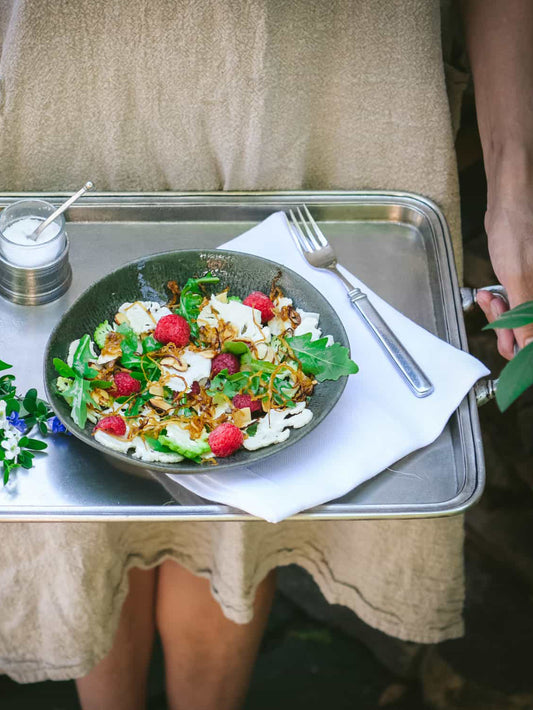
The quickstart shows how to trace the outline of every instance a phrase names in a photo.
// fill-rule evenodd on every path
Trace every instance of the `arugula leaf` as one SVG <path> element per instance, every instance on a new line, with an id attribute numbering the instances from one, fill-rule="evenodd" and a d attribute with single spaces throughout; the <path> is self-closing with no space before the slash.
<path id="1" fill-rule="evenodd" d="M 256 434 L 259 422 L 255 421 L 250 425 L 246 428 L 246 433 L 248 437 L 252 437 Z"/>
<path id="2" fill-rule="evenodd" d="M 59 358 L 53 358 L 53 364 L 55 369 L 61 377 L 72 378 L 76 377 L 76 372 L 65 362 Z"/>
<path id="3" fill-rule="evenodd" d="M 90 381 L 83 379 L 77 376 L 72 383 L 62 394 L 65 399 L 69 398 L 71 402 L 71 416 L 73 420 L 80 428 L 84 429 L 87 419 L 87 404 L 92 402 L 90 395 Z"/>
<path id="4" fill-rule="evenodd" d="M 287 343 L 301 364 L 304 373 L 313 375 L 319 383 L 326 380 L 336 380 L 343 376 L 357 373 L 359 368 L 349 357 L 349 352 L 347 348 L 337 343 L 328 346 L 328 338 L 321 338 L 311 342 L 311 333 L 285 339 Z"/>
<path id="5" fill-rule="evenodd" d="M 126 411 L 126 416 L 137 416 L 139 413 L 141 408 L 153 395 L 147 392 L 138 396 L 133 400 L 129 406 Z"/>
<path id="6" fill-rule="evenodd" d="M 113 383 L 109 381 L 105 380 L 92 380 L 91 379 L 90 384 L 91 389 L 97 388 L 104 389 L 109 389 L 113 387 Z"/>
<path id="7" fill-rule="evenodd" d="M 188 418 L 195 416 L 197 413 L 195 410 L 189 407 L 183 407 L 178 410 L 178 416 L 182 416 Z"/>
<path id="8" fill-rule="evenodd" d="M 145 377 L 145 379 L 151 382 L 157 381 L 159 379 L 161 372 L 159 365 L 145 356 L 142 358 L 141 367 L 141 372 Z"/>
<path id="9" fill-rule="evenodd" d="M 91 379 L 97 376 L 98 372 L 93 368 L 89 367 L 88 362 L 95 359 L 90 349 L 91 341 L 90 335 L 86 334 L 82 336 L 74 354 L 72 368 L 78 376 Z"/>
<path id="10" fill-rule="evenodd" d="M 241 390 L 248 380 L 250 373 L 241 371 L 232 375 L 228 375 L 228 370 L 224 369 L 213 378 L 210 387 L 207 391 L 210 396 L 221 393 L 231 399 Z"/>
<path id="11" fill-rule="evenodd" d="M 157 350 L 161 348 L 161 345 L 151 334 L 142 340 L 142 351 L 144 355 L 152 351 Z"/>
<path id="12" fill-rule="evenodd" d="M 128 369 L 141 368 L 141 356 L 135 354 L 125 353 L 121 356 L 120 361 L 123 366 Z"/>
<path id="13" fill-rule="evenodd" d="M 8 364 L 3 361 L 0 360 L 0 371 L 1 371 L 12 368 L 12 365 Z"/>
<path id="14" fill-rule="evenodd" d="M 127 324 L 122 324 L 117 328 L 117 332 L 124 336 L 120 344 L 122 354 L 120 361 L 123 366 L 129 369 L 140 368 L 141 364 L 141 356 L 136 352 L 138 348 L 138 338 L 132 329 Z"/>
<path id="15" fill-rule="evenodd" d="M 124 337 L 120 344 L 122 352 L 125 354 L 130 354 L 135 353 L 138 347 L 138 340 L 137 336 L 131 327 L 126 324 L 122 324 L 117 327 L 117 332 L 124 336 Z"/>
<path id="16" fill-rule="evenodd" d="M 204 296 L 200 286 L 203 284 L 214 284 L 219 282 L 219 278 L 213 276 L 210 272 L 198 279 L 191 278 L 187 281 L 180 294 L 180 301 L 176 313 L 182 316 L 188 321 L 191 331 L 191 338 L 197 338 L 199 331 L 196 321 L 200 311 L 200 306 Z"/>
<path id="17" fill-rule="evenodd" d="M 160 369 L 158 365 L 145 354 L 162 346 L 151 336 L 146 337 L 142 343 L 143 355 L 139 355 L 137 351 L 139 344 L 137 336 L 131 328 L 125 324 L 121 324 L 116 331 L 125 336 L 120 345 L 122 353 L 120 360 L 121 364 L 128 369 L 138 371 L 130 373 L 133 377 L 143 382 L 147 380 L 154 381 L 159 379 L 160 373 Z M 146 350 L 144 345 L 147 341 Z"/>
<path id="18" fill-rule="evenodd" d="M 241 359 L 241 364 L 245 366 L 249 370 L 252 372 L 263 372 L 271 374 L 276 370 L 277 366 L 267 361 L 263 360 L 259 360 L 252 358 L 250 354 L 245 353 Z"/>

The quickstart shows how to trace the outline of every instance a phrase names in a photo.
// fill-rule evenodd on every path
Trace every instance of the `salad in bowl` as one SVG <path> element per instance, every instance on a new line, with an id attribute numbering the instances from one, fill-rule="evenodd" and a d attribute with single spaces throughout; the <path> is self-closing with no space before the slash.
<path id="1" fill-rule="evenodd" d="M 357 366 L 350 358 L 348 348 L 322 329 L 321 313 L 304 309 L 291 292 L 286 273 L 278 269 L 265 290 L 265 279 L 258 277 L 258 288 L 235 288 L 213 262 L 179 282 L 170 271 L 165 287 L 166 298 L 127 300 L 110 309 L 89 333 L 80 329 L 60 353 L 57 348 L 50 348 L 51 369 L 46 378 L 56 400 L 62 401 L 62 420 L 75 434 L 81 431 L 109 453 L 134 459 L 149 468 L 163 466 L 175 470 L 184 464 L 199 469 L 242 460 L 243 454 L 256 454 L 265 448 L 273 452 L 286 445 L 289 439 L 311 427 L 318 410 L 312 405 L 318 390 L 357 372 Z"/>

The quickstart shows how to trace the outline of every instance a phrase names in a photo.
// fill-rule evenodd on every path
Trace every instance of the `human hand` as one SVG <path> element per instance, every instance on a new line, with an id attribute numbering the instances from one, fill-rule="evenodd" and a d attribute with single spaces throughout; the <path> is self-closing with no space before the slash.
<path id="1" fill-rule="evenodd" d="M 496 276 L 507 292 L 511 308 L 533 299 L 533 192 L 528 191 L 521 200 L 517 194 L 506 200 L 504 206 L 499 200 L 494 207 L 490 206 L 485 219 L 491 261 Z M 533 341 L 533 324 L 513 330 L 497 330 L 498 350 L 502 356 L 509 360 L 513 358 L 515 341 L 521 348 Z M 501 298 L 487 291 L 479 291 L 477 297 L 477 301 L 490 323 L 507 310 L 507 306 Z"/>

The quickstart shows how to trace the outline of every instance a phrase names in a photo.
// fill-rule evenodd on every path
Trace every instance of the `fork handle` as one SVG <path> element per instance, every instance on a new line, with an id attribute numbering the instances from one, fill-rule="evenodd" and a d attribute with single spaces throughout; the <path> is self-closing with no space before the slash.
<path id="1" fill-rule="evenodd" d="M 366 294 L 358 288 L 352 288 L 348 294 L 350 301 L 355 309 L 359 312 L 363 319 L 403 377 L 414 394 L 420 398 L 430 395 L 434 390 L 433 385 L 412 357 L 398 339 L 369 300 Z"/>

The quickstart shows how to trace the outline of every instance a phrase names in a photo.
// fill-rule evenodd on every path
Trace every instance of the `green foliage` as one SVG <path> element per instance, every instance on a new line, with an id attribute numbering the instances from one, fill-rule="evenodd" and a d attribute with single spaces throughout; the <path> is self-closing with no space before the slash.
<path id="1" fill-rule="evenodd" d="M 0 465 L 2 469 L 4 485 L 8 482 L 11 472 L 18 467 L 27 469 L 32 468 L 35 451 L 42 451 L 47 448 L 46 442 L 27 436 L 34 427 L 45 437 L 48 432 L 47 420 L 53 414 L 48 405 L 37 396 L 37 390 L 32 388 L 23 396 L 18 394 L 14 375 L 7 374 L 0 377 L 0 401 L 5 412 L 0 421 Z M 0 371 L 9 370 L 12 366 L 0 360 Z M 10 418 L 7 422 L 3 417 Z M 22 432 L 22 436 L 16 432 Z"/>
<path id="2" fill-rule="evenodd" d="M 161 344 L 151 335 L 149 335 L 142 340 L 142 349 L 143 355 L 153 351 L 157 350 L 161 348 Z"/>
<path id="3" fill-rule="evenodd" d="M 519 351 L 512 360 L 505 365 L 499 378 L 496 393 L 496 399 L 499 409 L 503 412 L 525 391 L 533 384 L 533 341 Z M 513 329 L 533 323 L 533 301 L 528 301 L 506 312 L 484 328 L 488 329 L 507 328 Z"/>
<path id="4" fill-rule="evenodd" d="M 76 373 L 69 365 L 59 358 L 53 358 L 53 364 L 55 369 L 61 377 L 72 378 L 76 377 Z"/>
<path id="5" fill-rule="evenodd" d="M 523 303 L 516 307 L 504 313 L 491 323 L 487 324 L 483 330 L 504 328 L 513 329 L 533 323 L 533 301 L 529 301 Z"/>
<path id="6" fill-rule="evenodd" d="M 208 273 L 204 276 L 197 279 L 191 278 L 187 281 L 180 294 L 180 299 L 179 304 L 175 312 L 185 318 L 189 324 L 191 331 L 191 337 L 194 339 L 198 337 L 199 330 L 197 324 L 197 318 L 200 312 L 200 306 L 204 296 L 202 289 L 203 285 L 219 283 L 219 277 L 213 277 L 211 273 Z"/>
<path id="7" fill-rule="evenodd" d="M 87 404 L 92 402 L 90 395 L 91 389 L 96 386 L 101 387 L 101 382 L 95 379 L 99 372 L 88 365 L 88 361 L 95 359 L 90 350 L 91 341 L 89 335 L 83 335 L 74 354 L 72 368 L 59 358 L 53 358 L 53 364 L 60 377 L 68 379 L 68 385 L 58 390 L 63 398 L 71 405 L 71 417 L 77 425 L 84 429 L 87 418 Z"/>
<path id="8" fill-rule="evenodd" d="M 71 416 L 73 420 L 80 428 L 84 429 L 87 419 L 87 404 L 94 402 L 90 396 L 91 386 L 91 382 L 76 375 L 76 377 L 67 389 L 62 392 L 62 396 L 71 404 Z"/>
<path id="9" fill-rule="evenodd" d="M 129 326 L 122 324 L 116 330 L 124 336 L 120 346 L 122 353 L 120 360 L 121 364 L 133 372 L 129 373 L 143 384 L 147 381 L 153 381 L 159 379 L 160 371 L 159 366 L 146 354 L 161 347 L 161 346 L 151 335 L 143 340 L 142 349 L 144 354 L 141 355 L 137 353 L 139 346 L 139 341 L 137 336 Z M 148 341 L 145 349 L 144 343 Z"/>
<path id="10" fill-rule="evenodd" d="M 254 421 L 253 423 L 249 425 L 246 429 L 246 433 L 248 437 L 252 437 L 256 434 L 259 422 L 258 421 Z"/>
<path id="11" fill-rule="evenodd" d="M 72 368 L 79 377 L 93 378 L 97 376 L 98 371 L 88 365 L 88 361 L 96 359 L 91 352 L 91 339 L 88 334 L 84 334 L 81 338 L 74 354 Z"/>
<path id="12" fill-rule="evenodd" d="M 312 341 L 311 333 L 285 339 L 294 355 L 300 362 L 304 373 L 314 376 L 318 382 L 329 380 L 336 380 L 343 376 L 358 373 L 358 366 L 349 357 L 349 352 L 347 348 L 337 343 L 328 346 L 328 338 L 322 338 Z"/>
<path id="13" fill-rule="evenodd" d="M 53 413 L 49 406 L 45 401 L 38 398 L 36 389 L 32 388 L 27 393 L 22 400 L 22 406 L 19 411 L 23 418 L 29 430 L 36 425 L 41 434 L 45 436 L 48 430 L 47 421 Z"/>
<path id="14" fill-rule="evenodd" d="M 248 381 L 250 372 L 238 372 L 232 375 L 228 375 L 228 370 L 224 369 L 212 379 L 208 393 L 211 397 L 220 392 L 231 400 L 236 394 L 240 393 Z"/>

